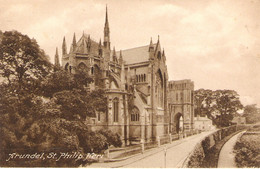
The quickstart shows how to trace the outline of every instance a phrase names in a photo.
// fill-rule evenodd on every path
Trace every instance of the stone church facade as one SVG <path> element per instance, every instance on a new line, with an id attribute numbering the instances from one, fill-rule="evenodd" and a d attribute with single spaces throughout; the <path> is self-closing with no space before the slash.
<path id="1" fill-rule="evenodd" d="M 75 73 L 75 71 L 80 69 L 87 70 L 95 81 L 89 86 L 91 91 L 96 88 L 103 88 L 106 92 L 108 100 L 108 112 L 97 112 L 96 118 L 92 118 L 91 125 L 93 130 L 97 130 L 101 128 L 107 128 L 120 134 L 125 144 L 129 144 L 129 141 L 139 141 L 143 140 L 148 142 L 171 132 L 170 115 L 168 109 L 168 99 L 167 95 L 168 87 L 168 75 L 165 52 L 161 47 L 159 37 L 155 44 L 152 40 L 144 46 L 124 50 L 116 51 L 115 48 L 111 49 L 110 32 L 107 10 L 106 11 L 103 42 L 97 42 L 91 39 L 90 35 L 83 34 L 77 42 L 75 35 L 68 51 L 66 40 L 64 36 L 62 47 L 62 67 L 69 73 Z M 59 56 L 56 50 L 55 60 L 55 64 L 59 65 Z"/>

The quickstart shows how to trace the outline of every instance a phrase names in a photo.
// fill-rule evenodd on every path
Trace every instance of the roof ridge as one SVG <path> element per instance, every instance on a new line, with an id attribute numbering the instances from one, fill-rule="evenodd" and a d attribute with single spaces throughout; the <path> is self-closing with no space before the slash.
<path id="1" fill-rule="evenodd" d="M 122 53 L 124 51 L 136 49 L 138 48 L 149 47 L 151 45 L 142 45 L 144 46 L 135 47 L 122 50 L 121 49 Z M 119 51 L 121 50 L 117 51 L 115 52 L 121 52 Z M 155 45 L 156 45 L 156 43 L 152 44 Z"/>

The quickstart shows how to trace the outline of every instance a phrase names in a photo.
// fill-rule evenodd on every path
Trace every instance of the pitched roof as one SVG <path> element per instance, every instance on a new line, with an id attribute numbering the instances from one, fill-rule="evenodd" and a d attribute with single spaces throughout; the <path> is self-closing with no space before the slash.
<path id="1" fill-rule="evenodd" d="M 88 53 L 87 50 L 87 44 L 90 43 L 91 49 L 90 53 L 96 54 L 96 55 L 98 54 L 98 50 L 99 44 L 95 41 L 90 38 L 91 39 L 88 39 L 89 35 L 83 34 L 81 38 L 79 40 L 76 45 L 76 53 L 81 53 L 83 54 Z"/>
<path id="2" fill-rule="evenodd" d="M 144 62 L 149 60 L 149 45 L 145 45 L 147 46 L 143 46 L 129 49 L 123 50 L 122 51 L 122 55 L 123 59 L 126 63 L 127 64 L 132 64 L 137 63 Z M 118 50 L 117 55 L 118 57 L 120 52 Z M 154 48 L 156 45 L 157 44 L 154 44 Z"/>

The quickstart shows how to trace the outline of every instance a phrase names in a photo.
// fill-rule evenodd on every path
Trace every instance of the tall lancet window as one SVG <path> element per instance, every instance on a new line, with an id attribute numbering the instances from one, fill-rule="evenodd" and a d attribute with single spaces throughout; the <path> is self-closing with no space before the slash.
<path id="1" fill-rule="evenodd" d="M 118 98 L 114 98 L 113 101 L 113 118 L 114 122 L 118 122 L 119 108 L 119 99 Z"/>
<path id="2" fill-rule="evenodd" d="M 164 95 L 163 88 L 163 78 L 160 70 L 158 70 L 158 72 L 156 74 L 156 78 L 157 94 L 157 102 L 159 106 L 159 107 L 163 107 L 164 98 L 163 95 Z"/>

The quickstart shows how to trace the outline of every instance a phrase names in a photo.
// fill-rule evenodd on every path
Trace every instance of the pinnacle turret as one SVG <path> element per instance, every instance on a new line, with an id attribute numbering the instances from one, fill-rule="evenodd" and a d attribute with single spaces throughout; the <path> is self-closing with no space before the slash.
<path id="1" fill-rule="evenodd" d="M 76 46 L 76 36 L 74 32 L 72 45 L 75 46 Z"/>
<path id="2" fill-rule="evenodd" d="M 102 52 L 103 54 L 102 49 L 101 37 L 100 39 L 98 48 L 99 56 L 102 56 Z"/>
<path id="3" fill-rule="evenodd" d="M 157 52 L 157 51 L 161 49 L 160 44 L 160 38 L 158 34 L 158 38 L 155 51 Z"/>
<path id="4" fill-rule="evenodd" d="M 73 53 L 76 49 L 77 46 L 76 41 L 76 37 L 74 32 L 73 38 L 72 45 L 71 43 L 70 53 Z"/>
<path id="5" fill-rule="evenodd" d="M 120 64 L 124 63 L 123 62 L 122 51 L 120 50 L 119 63 Z"/>
<path id="6" fill-rule="evenodd" d="M 116 55 L 115 46 L 113 49 L 113 61 L 117 63 L 117 59 Z"/>
<path id="7" fill-rule="evenodd" d="M 66 55 L 67 53 L 67 47 L 65 37 L 64 35 L 62 46 L 62 55 Z"/>
<path id="8" fill-rule="evenodd" d="M 149 52 L 153 50 L 154 48 L 154 46 L 152 40 L 152 36 L 151 38 L 149 48 Z"/>
<path id="9" fill-rule="evenodd" d="M 89 52 L 91 47 L 91 42 L 90 35 L 88 35 L 87 46 Z"/>
<path id="10" fill-rule="evenodd" d="M 100 49 L 102 45 L 101 41 L 101 37 L 99 43 L 99 47 Z"/>
<path id="11" fill-rule="evenodd" d="M 165 56 L 165 52 L 163 47 L 162 57 L 163 56 Z"/>
<path id="12" fill-rule="evenodd" d="M 56 47 L 55 61 L 54 65 L 55 63 L 55 66 L 58 66 L 59 68 L 60 65 L 58 52 L 58 48 Z"/>

